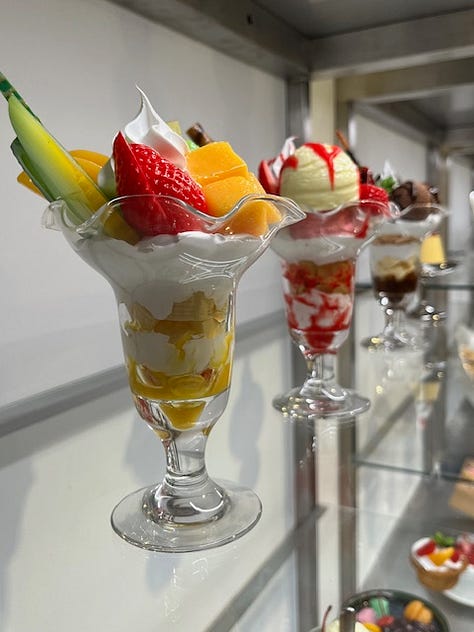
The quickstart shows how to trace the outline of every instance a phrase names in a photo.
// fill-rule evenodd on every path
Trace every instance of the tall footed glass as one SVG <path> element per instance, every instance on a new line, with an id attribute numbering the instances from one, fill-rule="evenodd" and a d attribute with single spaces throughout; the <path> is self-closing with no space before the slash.
<path id="1" fill-rule="evenodd" d="M 137 411 L 161 441 L 166 454 L 166 474 L 160 483 L 132 492 L 114 508 L 111 519 L 114 530 L 127 541 L 145 549 L 176 552 L 204 549 L 222 545 L 243 535 L 255 525 L 261 515 L 261 503 L 255 492 L 230 483 L 222 484 L 211 479 L 206 470 L 205 449 L 209 434 L 226 407 L 231 381 L 234 340 L 235 293 L 241 275 L 263 252 L 278 229 L 305 216 L 295 204 L 283 198 L 248 196 L 223 218 L 208 217 L 174 198 L 159 196 L 128 196 L 108 203 L 86 222 L 78 226 L 71 220 L 68 206 L 61 201 L 51 203 L 47 212 L 47 225 L 60 228 L 77 254 L 110 282 L 116 296 L 123 347 L 130 387 Z M 177 213 L 182 224 L 187 215 L 194 230 L 139 239 L 124 224 L 120 211 L 143 212 L 150 207 L 163 210 L 168 218 Z M 244 214 L 259 206 L 265 210 L 268 226 L 261 236 L 243 234 Z"/>
<path id="2" fill-rule="evenodd" d="M 307 378 L 303 384 L 273 399 L 273 406 L 286 416 L 296 419 L 308 419 L 320 417 L 341 418 L 360 414 L 370 406 L 369 400 L 338 384 L 335 378 L 334 360 L 339 349 L 347 337 L 351 325 L 354 299 L 356 260 L 361 250 L 372 238 L 380 225 L 391 218 L 392 209 L 389 205 L 372 201 L 361 201 L 342 206 L 330 211 L 309 213 L 305 219 L 279 232 L 272 245 L 272 249 L 279 255 L 281 261 L 283 289 L 289 332 L 293 342 L 297 345 L 307 364 Z"/>
<path id="3" fill-rule="evenodd" d="M 405 209 L 394 223 L 385 225 L 378 236 L 370 245 L 370 262 L 372 281 L 375 297 L 384 311 L 384 325 L 382 331 L 365 339 L 361 343 L 366 349 L 387 351 L 400 350 L 416 351 L 423 347 L 423 336 L 407 322 L 406 315 L 407 307 L 416 295 L 420 280 L 421 270 L 420 254 L 422 241 L 436 230 L 445 215 L 445 211 L 437 204 L 413 204 Z"/>

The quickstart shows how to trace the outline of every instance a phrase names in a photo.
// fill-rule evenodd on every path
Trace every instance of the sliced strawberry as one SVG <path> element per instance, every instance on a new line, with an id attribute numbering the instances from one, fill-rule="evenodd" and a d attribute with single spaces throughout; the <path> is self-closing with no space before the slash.
<path id="1" fill-rule="evenodd" d="M 459 550 L 454 550 L 453 554 L 451 556 L 450 560 L 454 563 L 458 562 L 460 558 L 461 554 L 460 554 Z"/>
<path id="2" fill-rule="evenodd" d="M 360 199 L 373 200 L 378 201 L 384 203 L 388 203 L 389 199 L 388 192 L 387 194 L 386 190 L 373 184 L 361 183 L 359 186 Z"/>
<path id="3" fill-rule="evenodd" d="M 278 178 L 275 177 L 272 171 L 271 166 L 272 161 L 261 161 L 259 165 L 258 172 L 258 179 L 267 193 L 277 195 L 279 192 L 279 185 Z"/>
<path id="4" fill-rule="evenodd" d="M 149 195 L 154 194 L 168 197 L 149 199 L 132 199 L 121 205 L 124 217 L 129 224 L 142 235 L 149 236 L 160 234 L 176 234 L 181 232 L 203 229 L 203 222 L 193 214 L 188 212 L 170 198 L 175 198 L 181 200 L 203 212 L 207 212 L 207 206 L 201 187 L 185 172 L 146 145 L 128 143 L 121 132 L 115 139 L 113 149 L 118 196 Z"/>
<path id="5" fill-rule="evenodd" d="M 373 201 L 378 203 L 370 207 L 373 214 L 378 215 L 382 214 L 385 215 L 390 215 L 389 202 L 389 196 L 385 189 L 372 184 L 362 183 L 359 186 L 359 194 L 361 200 Z"/>
<path id="6" fill-rule="evenodd" d="M 429 540 L 427 543 L 419 547 L 415 552 L 419 557 L 422 557 L 430 554 L 434 552 L 436 548 L 436 544 L 433 540 Z"/>

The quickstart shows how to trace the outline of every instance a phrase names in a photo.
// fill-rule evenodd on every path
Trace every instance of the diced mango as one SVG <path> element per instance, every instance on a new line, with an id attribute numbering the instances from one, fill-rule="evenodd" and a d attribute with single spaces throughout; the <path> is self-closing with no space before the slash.
<path id="1" fill-rule="evenodd" d="M 191 152 L 187 156 L 187 168 L 192 178 L 202 186 L 231 176 L 241 176 L 246 177 L 248 173 L 248 169 L 246 163 L 234 151 L 229 143 L 224 141 L 218 141 L 203 146 Z"/>
<path id="2" fill-rule="evenodd" d="M 268 223 L 266 217 L 266 202 L 250 202 L 242 207 L 239 211 L 228 220 L 223 227 L 218 231 L 225 234 L 246 234 L 256 236 L 260 236 L 266 233 L 268 229 Z"/>
<path id="3" fill-rule="evenodd" d="M 232 176 L 203 185 L 203 191 L 207 204 L 209 214 L 218 217 L 222 216 L 229 212 L 242 197 L 251 194 L 263 194 L 263 189 L 258 181 L 254 178 L 239 176 Z"/>

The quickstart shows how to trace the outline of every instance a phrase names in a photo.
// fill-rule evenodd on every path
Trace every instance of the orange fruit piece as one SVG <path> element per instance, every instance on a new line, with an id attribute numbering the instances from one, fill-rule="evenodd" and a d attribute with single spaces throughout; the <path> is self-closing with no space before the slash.
<path id="1" fill-rule="evenodd" d="M 448 559 L 450 559 L 454 552 L 454 547 L 448 547 L 435 551 L 427 556 L 430 558 L 430 559 L 435 565 L 440 566 L 444 564 Z"/>
<path id="2" fill-rule="evenodd" d="M 236 154 L 229 143 L 224 141 L 218 141 L 202 146 L 187 154 L 187 168 L 191 177 L 202 186 L 231 176 L 241 176 L 246 177 L 248 174 L 248 169 L 244 160 Z"/>
<path id="3" fill-rule="evenodd" d="M 251 178 L 249 173 L 246 177 L 240 176 L 232 176 L 207 184 L 203 185 L 203 191 L 207 204 L 209 214 L 218 217 L 222 216 L 228 213 L 243 196 L 251 194 L 264 194 L 263 188 L 255 177 Z"/>

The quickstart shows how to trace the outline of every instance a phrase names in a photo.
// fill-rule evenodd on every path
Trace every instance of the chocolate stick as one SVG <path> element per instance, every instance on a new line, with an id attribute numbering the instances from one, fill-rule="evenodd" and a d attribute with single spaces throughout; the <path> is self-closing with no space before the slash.
<path id="1" fill-rule="evenodd" d="M 354 154 L 351 150 L 348 142 L 346 138 L 343 133 L 339 130 L 336 130 L 336 135 L 340 142 L 344 150 L 349 156 L 354 163 L 359 167 L 360 167 L 360 163 L 359 162 L 356 158 Z"/>

